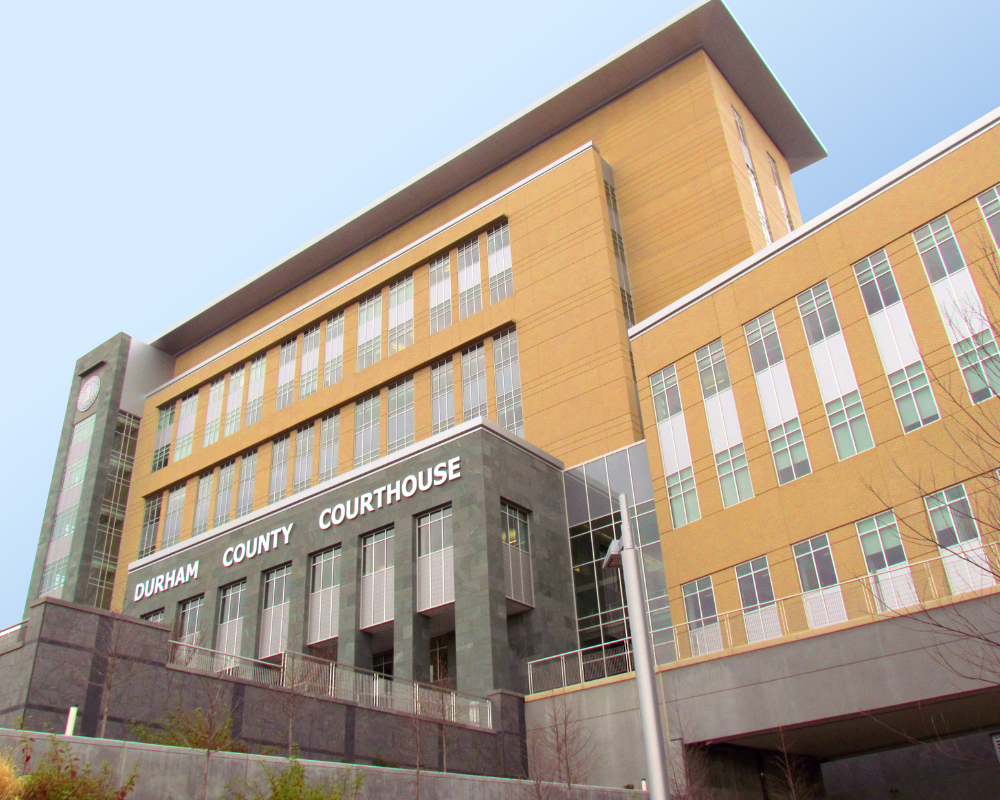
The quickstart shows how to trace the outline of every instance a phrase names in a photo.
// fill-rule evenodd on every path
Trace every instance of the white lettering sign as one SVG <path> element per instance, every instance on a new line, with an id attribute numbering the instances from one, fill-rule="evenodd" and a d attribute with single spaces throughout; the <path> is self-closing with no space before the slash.
<path id="1" fill-rule="evenodd" d="M 134 598 L 135 603 L 146 597 L 150 597 L 161 592 L 181 585 L 192 579 L 197 579 L 198 575 L 199 561 L 196 561 L 192 564 L 183 565 L 165 573 L 136 584 Z"/>
<path id="2" fill-rule="evenodd" d="M 390 484 L 379 487 L 372 492 L 366 492 L 344 503 L 338 503 L 331 508 L 326 508 L 321 511 L 319 517 L 319 527 L 325 530 L 338 525 L 347 520 L 352 520 L 367 513 L 399 501 L 404 497 L 408 498 L 420 491 L 425 491 L 461 477 L 460 464 L 460 457 L 457 456 L 435 466 L 407 476 Z"/>
<path id="3" fill-rule="evenodd" d="M 222 563 L 225 568 L 277 548 L 279 544 L 288 545 L 290 533 L 294 523 L 289 524 L 267 533 L 263 533 L 228 548 L 223 552 Z"/>

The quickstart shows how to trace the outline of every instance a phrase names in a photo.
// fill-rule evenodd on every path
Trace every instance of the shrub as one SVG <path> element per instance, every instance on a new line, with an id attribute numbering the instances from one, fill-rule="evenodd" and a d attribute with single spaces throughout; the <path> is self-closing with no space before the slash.
<path id="1" fill-rule="evenodd" d="M 33 771 L 28 771 L 33 748 L 30 740 L 22 741 L 22 747 L 26 774 L 19 780 L 19 800 L 124 800 L 133 790 L 137 774 L 133 772 L 120 786 L 114 776 L 115 770 L 105 761 L 97 771 L 89 764 L 82 765 L 70 746 L 51 738 L 49 749 L 39 760 Z"/>
<path id="2" fill-rule="evenodd" d="M 262 787 L 255 784 L 247 784 L 241 788 L 227 787 L 227 800 L 353 800 L 361 796 L 363 785 L 363 774 L 348 771 L 335 778 L 311 780 L 306 776 L 305 768 L 293 757 L 285 766 L 277 770 L 265 765 L 265 774 Z"/>
<path id="3" fill-rule="evenodd" d="M 19 800 L 21 789 L 21 779 L 10 755 L 5 754 L 0 757 L 0 800 Z"/>

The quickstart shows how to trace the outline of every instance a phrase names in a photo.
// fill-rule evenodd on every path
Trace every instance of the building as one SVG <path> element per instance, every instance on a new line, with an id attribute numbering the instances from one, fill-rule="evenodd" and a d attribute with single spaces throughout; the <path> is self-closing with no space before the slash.
<path id="1" fill-rule="evenodd" d="M 499 692 L 527 693 L 526 726 L 539 726 L 553 695 L 569 698 L 610 744 L 637 731 L 622 588 L 599 564 L 618 524 L 614 498 L 625 492 L 640 540 L 655 649 L 672 743 L 699 746 L 715 770 L 761 786 L 761 758 L 781 747 L 806 759 L 811 780 L 836 784 L 844 758 L 927 740 L 945 732 L 973 749 L 999 720 L 992 685 L 956 678 L 929 658 L 928 635 L 899 627 L 900 613 L 989 606 L 998 566 L 995 537 L 969 524 L 997 465 L 963 463 L 954 446 L 961 421 L 991 415 L 998 355 L 991 331 L 1000 165 L 995 113 L 825 215 L 802 225 L 790 175 L 825 156 L 824 149 L 722 2 L 706 0 L 143 346 L 121 335 L 78 362 L 27 606 L 49 596 L 118 610 L 170 628 L 174 663 L 222 673 L 307 656 L 370 671 L 377 681 L 436 683 L 481 699 Z M 638 783 L 643 767 L 626 754 L 596 778 L 609 784 Z"/>

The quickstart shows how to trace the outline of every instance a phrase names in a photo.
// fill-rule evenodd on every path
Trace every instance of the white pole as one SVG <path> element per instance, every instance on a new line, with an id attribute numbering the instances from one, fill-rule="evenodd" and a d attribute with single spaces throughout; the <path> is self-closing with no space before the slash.
<path id="1" fill-rule="evenodd" d="M 70 707 L 68 712 L 65 733 L 66 736 L 72 736 L 74 733 L 78 710 L 77 706 Z"/>
<path id="2" fill-rule="evenodd" d="M 669 800 L 669 795 L 665 762 L 665 748 L 660 719 L 647 621 L 647 604 L 641 578 L 640 552 L 633 543 L 626 496 L 619 493 L 618 501 L 622 525 L 622 564 L 625 582 L 626 597 L 631 633 L 633 655 L 647 765 L 650 800 Z"/>

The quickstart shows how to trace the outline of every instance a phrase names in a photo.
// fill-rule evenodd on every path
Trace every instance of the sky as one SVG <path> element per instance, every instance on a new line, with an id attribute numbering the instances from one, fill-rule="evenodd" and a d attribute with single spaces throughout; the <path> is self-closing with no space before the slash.
<path id="1" fill-rule="evenodd" d="M 0 335 L 24 374 L 24 394 L 9 381 L 0 395 L 0 507 L 3 514 L 0 628 L 21 619 L 75 360 L 121 330 L 145 341 L 675 15 L 689 3 L 509 0 L 505 4 L 256 2 L 40 2 L 0 4 L 0 273 L 4 285 Z M 995 33 L 1000 29 L 1000 3 L 963 0 L 942 3 L 840 0 L 836 3 L 730 0 L 728 6 L 830 153 L 828 158 L 794 175 L 793 182 L 804 221 L 812 218 L 1000 105 Z"/>

